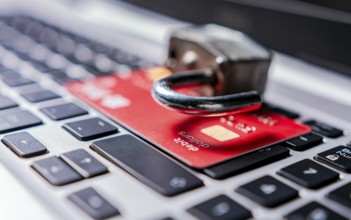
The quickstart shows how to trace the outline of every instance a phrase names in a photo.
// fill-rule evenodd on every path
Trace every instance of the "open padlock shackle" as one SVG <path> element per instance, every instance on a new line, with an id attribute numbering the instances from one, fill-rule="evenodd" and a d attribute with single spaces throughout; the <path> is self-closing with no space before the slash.
<path id="1" fill-rule="evenodd" d="M 171 88 L 173 87 L 191 84 L 214 84 L 217 80 L 215 73 L 212 69 L 199 70 L 188 72 L 174 74 L 155 82 L 152 89 L 152 94 L 158 102 L 165 106 L 181 113 L 205 116 L 214 116 L 228 114 L 233 114 L 253 110 L 259 108 L 261 101 L 261 95 L 256 91 L 244 92 L 220 96 L 192 96 L 177 92 Z"/>
<path id="2" fill-rule="evenodd" d="M 167 67 L 172 70 L 173 74 L 169 76 L 154 82 L 152 89 L 152 95 L 157 102 L 166 107 L 181 113 L 204 116 L 213 116 L 238 113 L 258 109 L 262 102 L 261 95 L 263 94 L 267 78 L 268 71 L 272 56 L 271 52 L 240 32 L 216 25 L 210 24 L 211 25 L 191 26 L 177 29 L 172 32 L 170 39 L 168 59 L 166 63 Z M 215 95 L 210 97 L 204 96 L 194 96 L 183 94 L 172 89 L 175 87 L 191 84 L 206 84 L 212 86 Z"/>

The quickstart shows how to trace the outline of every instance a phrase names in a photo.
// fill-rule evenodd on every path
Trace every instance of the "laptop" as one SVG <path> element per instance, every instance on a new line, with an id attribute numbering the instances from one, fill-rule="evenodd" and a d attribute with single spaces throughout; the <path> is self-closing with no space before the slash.
<path id="1" fill-rule="evenodd" d="M 131 84 L 125 84 L 123 79 L 140 75 L 147 70 L 164 66 L 170 31 L 193 23 L 214 22 L 199 9 L 199 13 L 174 15 L 174 6 L 154 1 L 149 3 L 137 1 L 31 1 L 5 1 L 1 2 L 0 33 L 0 170 L 1 177 L 0 200 L 2 219 L 224 219 L 351 219 L 351 140 L 350 136 L 351 122 L 351 81 L 346 60 L 333 61 L 333 66 L 323 59 L 308 59 L 315 56 L 296 56 L 291 48 L 284 48 L 279 51 L 279 45 L 252 33 L 256 40 L 275 50 L 269 73 L 269 78 L 264 95 L 264 107 L 271 114 L 271 118 L 258 117 L 266 123 L 276 123 L 272 118 L 279 118 L 280 126 L 291 126 L 290 133 L 304 128 L 303 134 L 266 144 L 207 166 L 194 166 L 181 158 L 193 153 L 196 145 L 206 145 L 189 134 L 179 133 L 183 138 L 175 142 L 185 150 L 184 155 L 177 156 L 165 146 L 161 146 L 147 136 L 155 130 L 142 127 L 146 123 L 163 117 L 149 119 L 147 115 L 119 115 L 118 111 L 134 100 L 122 99 L 128 94 L 140 96 Z M 230 128 L 238 116 L 219 118 L 217 127 L 210 126 L 201 133 L 216 139 L 237 137 L 241 133 Z M 104 106 L 94 102 L 114 94 L 114 102 L 106 102 Z M 154 137 L 159 137 L 170 132 L 163 128 Z M 137 112 L 147 112 L 150 106 L 146 106 Z M 116 106 L 117 110 L 109 111 L 105 110 Z M 230 23 L 216 22 L 231 27 Z M 340 10 L 335 3 L 333 10 Z M 209 6 L 211 1 L 203 6 Z"/>

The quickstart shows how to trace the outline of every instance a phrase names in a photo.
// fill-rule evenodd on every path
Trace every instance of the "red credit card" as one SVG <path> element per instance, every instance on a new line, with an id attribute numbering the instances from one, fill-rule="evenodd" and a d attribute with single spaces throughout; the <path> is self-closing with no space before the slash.
<path id="1" fill-rule="evenodd" d="M 182 114 L 166 109 L 155 102 L 151 96 L 150 89 L 153 82 L 160 76 L 169 74 L 164 68 L 142 71 L 138 71 L 125 75 L 109 75 L 83 81 L 75 82 L 66 85 L 70 92 L 105 114 L 151 142 L 188 165 L 195 168 L 204 168 L 268 145 L 310 132 L 310 128 L 291 119 L 275 113 L 259 111 L 221 117 L 198 117 Z"/>

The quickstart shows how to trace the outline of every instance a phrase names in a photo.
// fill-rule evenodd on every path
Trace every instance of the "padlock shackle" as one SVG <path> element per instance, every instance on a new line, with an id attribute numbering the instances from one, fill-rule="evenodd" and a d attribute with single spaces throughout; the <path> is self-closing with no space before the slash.
<path id="1" fill-rule="evenodd" d="M 164 106 L 175 111 L 182 113 L 201 116 L 215 116 L 240 113 L 255 110 L 260 108 L 262 102 L 260 94 L 255 91 L 251 91 L 232 94 L 219 96 L 212 96 L 208 97 L 204 96 L 192 96 L 180 93 L 172 89 L 173 87 L 192 84 L 214 84 L 217 80 L 215 72 L 211 69 L 203 69 L 205 70 L 200 70 L 173 74 L 157 81 L 153 84 L 152 93 L 154 99 Z"/>

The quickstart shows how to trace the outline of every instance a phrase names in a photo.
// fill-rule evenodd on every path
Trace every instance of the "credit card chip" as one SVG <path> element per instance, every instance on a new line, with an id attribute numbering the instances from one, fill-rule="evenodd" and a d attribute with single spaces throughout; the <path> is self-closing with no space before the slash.
<path id="1" fill-rule="evenodd" d="M 222 126 L 218 125 L 213 125 L 215 126 L 212 126 L 205 128 L 202 129 L 201 132 L 217 140 L 222 142 L 234 139 L 240 137 L 240 135 Z"/>

